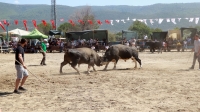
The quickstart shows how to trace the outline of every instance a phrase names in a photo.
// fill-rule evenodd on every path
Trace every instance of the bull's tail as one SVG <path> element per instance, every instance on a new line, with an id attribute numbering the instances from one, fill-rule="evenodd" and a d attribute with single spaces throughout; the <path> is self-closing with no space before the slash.
<path id="1" fill-rule="evenodd" d="M 135 57 L 135 59 L 140 65 L 140 67 L 142 67 L 142 63 L 140 59 L 137 57 Z"/>

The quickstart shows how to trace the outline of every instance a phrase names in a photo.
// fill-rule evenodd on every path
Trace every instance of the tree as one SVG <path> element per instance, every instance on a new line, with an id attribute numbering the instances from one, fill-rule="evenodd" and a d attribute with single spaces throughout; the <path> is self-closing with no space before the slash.
<path id="1" fill-rule="evenodd" d="M 148 37 L 151 33 L 151 31 L 150 27 L 148 27 L 145 23 L 138 21 L 137 21 L 133 22 L 133 23 L 129 28 L 129 30 L 133 31 L 137 31 L 138 32 L 138 36 L 139 38 L 143 38 L 144 35 L 148 35 Z"/>
<path id="2" fill-rule="evenodd" d="M 66 22 L 62 24 L 57 28 L 59 30 L 57 31 L 63 32 L 76 31 L 75 29 L 78 29 L 77 26 L 74 26 L 67 22 Z"/>
<path id="3" fill-rule="evenodd" d="M 109 42 L 113 42 L 116 41 L 115 35 L 116 37 L 116 35 L 110 32 L 108 32 L 108 40 Z"/>
<path id="4" fill-rule="evenodd" d="M 49 31 L 51 30 L 51 26 L 48 22 L 45 27 L 42 23 L 37 25 L 39 31 L 44 34 L 47 35 L 49 35 Z"/>
<path id="5" fill-rule="evenodd" d="M 153 29 L 155 28 L 151 28 L 151 33 L 154 32 L 162 32 L 162 29 L 157 28 Z"/>
<path id="6" fill-rule="evenodd" d="M 89 6 L 87 6 L 79 10 L 77 10 L 70 18 L 77 24 L 75 25 L 79 28 L 75 29 L 76 30 L 82 31 L 85 30 L 98 29 L 99 27 L 99 26 L 96 21 L 95 18 L 94 14 L 92 14 L 91 7 Z M 80 23 L 77 21 L 82 20 L 83 23 Z M 92 24 L 87 21 L 90 20 L 92 21 Z"/>

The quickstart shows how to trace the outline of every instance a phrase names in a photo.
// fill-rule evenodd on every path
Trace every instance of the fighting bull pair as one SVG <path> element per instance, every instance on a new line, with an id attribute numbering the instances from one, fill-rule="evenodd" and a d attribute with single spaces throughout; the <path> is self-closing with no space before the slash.
<path id="1" fill-rule="evenodd" d="M 64 60 L 61 64 L 60 69 L 60 73 L 62 73 L 62 67 L 67 64 L 70 64 L 80 75 L 80 73 L 76 67 L 77 64 L 79 64 L 79 65 L 83 63 L 86 64 L 88 64 L 88 68 L 87 72 L 90 73 L 90 71 L 89 71 L 92 65 L 94 71 L 96 71 L 94 67 L 94 65 L 100 66 L 105 65 L 106 65 L 104 69 L 105 70 L 106 70 L 109 63 L 109 62 L 114 61 L 114 68 L 112 69 L 116 69 L 116 65 L 119 59 L 122 59 L 126 61 L 128 59 L 132 59 L 135 63 L 135 68 L 137 68 L 137 61 L 140 65 L 141 68 L 141 61 L 138 57 L 138 52 L 136 48 L 135 47 L 131 47 L 119 44 L 120 45 L 114 45 L 110 47 L 110 48 L 106 50 L 105 55 L 102 57 L 101 57 L 93 50 L 88 48 L 84 48 L 68 49 L 65 54 L 64 56 Z"/>

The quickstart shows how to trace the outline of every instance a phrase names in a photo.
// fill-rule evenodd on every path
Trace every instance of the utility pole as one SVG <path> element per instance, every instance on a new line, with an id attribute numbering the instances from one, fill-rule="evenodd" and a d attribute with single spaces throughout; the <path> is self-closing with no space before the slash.
<path id="1" fill-rule="evenodd" d="M 56 28 L 55 31 L 57 28 L 56 15 L 56 0 L 51 0 L 51 20 L 54 20 L 55 26 Z"/>
<path id="2" fill-rule="evenodd" d="M 8 28 L 9 24 L 7 19 L 6 21 L 6 30 L 7 36 L 6 34 L 7 43 L 9 41 L 8 36 Z"/>

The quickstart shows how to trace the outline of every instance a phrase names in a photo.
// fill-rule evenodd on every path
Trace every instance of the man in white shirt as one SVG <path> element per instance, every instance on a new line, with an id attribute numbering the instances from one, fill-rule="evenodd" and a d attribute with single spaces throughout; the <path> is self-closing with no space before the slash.
<path id="1" fill-rule="evenodd" d="M 192 67 L 191 65 L 190 69 L 194 69 L 195 63 L 196 63 L 196 59 L 198 59 L 199 65 L 199 71 L 200 69 L 200 40 L 198 35 L 196 34 L 194 38 L 195 38 L 194 41 L 194 45 L 193 52 L 194 50 L 193 62 Z"/>

